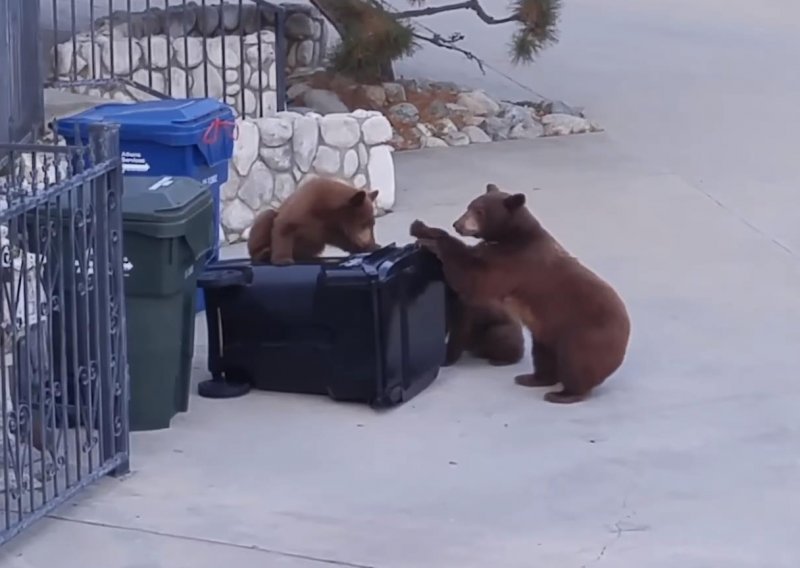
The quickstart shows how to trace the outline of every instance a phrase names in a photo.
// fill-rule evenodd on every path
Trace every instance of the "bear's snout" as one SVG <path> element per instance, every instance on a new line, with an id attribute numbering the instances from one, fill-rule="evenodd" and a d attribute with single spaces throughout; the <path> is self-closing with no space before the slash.
<path id="1" fill-rule="evenodd" d="M 480 231 L 480 226 L 474 214 L 468 211 L 452 224 L 457 233 L 463 236 L 477 236 Z"/>

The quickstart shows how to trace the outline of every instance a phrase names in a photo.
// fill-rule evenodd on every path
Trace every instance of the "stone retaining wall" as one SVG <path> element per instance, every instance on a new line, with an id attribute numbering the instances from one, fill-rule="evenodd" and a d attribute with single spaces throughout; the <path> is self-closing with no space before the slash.
<path id="1" fill-rule="evenodd" d="M 61 82 L 112 77 L 126 77 L 155 91 L 176 98 L 209 96 L 223 100 L 233 107 L 240 116 L 264 116 L 276 110 L 277 72 L 275 50 L 274 16 L 256 4 L 236 4 L 202 6 L 188 4 L 167 9 L 154 8 L 138 13 L 118 12 L 96 22 L 94 34 L 83 32 L 54 47 L 51 57 L 51 77 Z M 323 18 L 311 6 L 286 5 L 287 72 L 319 65 L 325 53 L 326 31 Z M 76 87 L 73 91 L 123 101 L 153 99 L 152 95 L 135 87 L 123 85 L 102 87 Z"/>
<path id="2" fill-rule="evenodd" d="M 246 239 L 256 213 L 268 207 L 277 207 L 302 181 L 315 176 L 333 177 L 347 181 L 359 188 L 380 190 L 376 204 L 378 215 L 391 209 L 395 200 L 395 181 L 392 148 L 389 144 L 393 134 L 390 123 L 381 113 L 357 110 L 351 113 L 322 115 L 314 113 L 303 115 L 291 112 L 282 112 L 267 118 L 237 120 L 238 134 L 229 170 L 229 181 L 222 187 L 221 200 L 222 213 L 220 233 L 228 244 Z"/>

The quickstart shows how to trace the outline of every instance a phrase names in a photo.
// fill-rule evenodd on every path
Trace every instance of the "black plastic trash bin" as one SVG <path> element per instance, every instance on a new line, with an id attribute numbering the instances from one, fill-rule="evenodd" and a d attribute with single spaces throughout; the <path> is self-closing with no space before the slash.
<path id="1" fill-rule="evenodd" d="M 398 247 L 391 245 L 369 254 L 333 259 L 323 259 L 286 266 L 251 264 L 249 260 L 222 261 L 207 267 L 198 282 L 205 294 L 209 342 L 209 369 L 214 380 L 201 384 L 201 396 L 228 397 L 242 392 L 238 384 L 265 390 L 310 394 L 326 394 L 336 400 L 368 403 L 375 407 L 392 407 L 409 400 L 433 383 L 445 358 L 446 319 L 444 279 L 439 261 L 434 255 L 413 245 Z"/>
<path id="2" fill-rule="evenodd" d="M 137 177 L 125 178 L 123 198 L 123 246 L 125 269 L 125 287 L 131 398 L 130 410 L 131 430 L 136 431 L 166 428 L 176 414 L 187 410 L 194 341 L 195 306 L 197 277 L 205 262 L 206 254 L 214 245 L 213 200 L 207 186 L 190 178 L 166 177 L 152 178 Z"/>

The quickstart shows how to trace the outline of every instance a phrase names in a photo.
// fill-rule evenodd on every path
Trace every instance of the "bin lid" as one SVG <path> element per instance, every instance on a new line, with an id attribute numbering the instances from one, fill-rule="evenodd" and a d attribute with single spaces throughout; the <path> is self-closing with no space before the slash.
<path id="1" fill-rule="evenodd" d="M 208 185 L 188 177 L 159 176 L 161 177 L 124 177 L 124 188 L 122 202 L 122 213 L 125 230 L 136 230 L 155 237 L 169 237 L 178 236 L 180 227 L 200 210 L 212 204 L 212 197 Z"/>
<path id="2" fill-rule="evenodd" d="M 74 140 L 76 133 L 85 143 L 89 135 L 89 125 L 99 123 L 119 124 L 121 141 L 151 142 L 171 146 L 198 146 L 202 151 L 205 146 L 223 144 L 231 148 L 235 127 L 233 110 L 227 105 L 213 98 L 195 98 L 191 99 L 170 99 L 133 103 L 114 103 L 102 104 L 72 116 L 60 119 L 57 123 L 57 132 L 68 140 Z"/>

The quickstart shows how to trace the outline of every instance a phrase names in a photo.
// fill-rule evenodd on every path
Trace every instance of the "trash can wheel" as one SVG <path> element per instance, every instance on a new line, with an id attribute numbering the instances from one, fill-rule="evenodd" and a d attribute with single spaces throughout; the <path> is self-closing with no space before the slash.
<path id="1" fill-rule="evenodd" d="M 234 382 L 230 382 L 221 377 L 214 377 L 214 378 L 198 383 L 198 395 L 204 398 L 217 399 L 225 399 L 241 397 L 245 395 L 250 391 L 251 387 L 248 383 Z"/>

